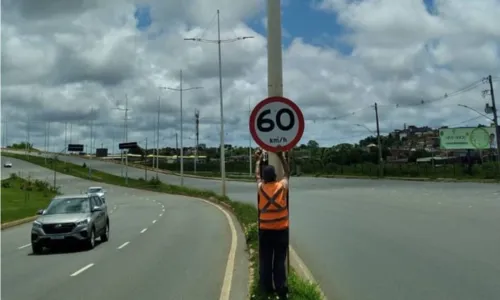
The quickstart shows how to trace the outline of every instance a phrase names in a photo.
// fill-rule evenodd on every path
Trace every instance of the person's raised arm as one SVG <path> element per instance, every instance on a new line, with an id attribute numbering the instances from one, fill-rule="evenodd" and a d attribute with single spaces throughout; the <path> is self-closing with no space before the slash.
<path id="1" fill-rule="evenodd" d="M 278 152 L 277 155 L 283 167 L 284 175 L 282 180 L 280 181 L 284 184 L 285 188 L 288 188 L 288 185 L 290 173 L 290 168 L 288 163 L 283 152 Z"/>
<path id="2" fill-rule="evenodd" d="M 255 175 L 257 183 L 261 184 L 261 173 L 260 169 L 261 165 L 261 159 L 262 151 L 259 149 L 257 149 L 254 155 L 256 160 Z"/>
<path id="3" fill-rule="evenodd" d="M 290 175 L 290 168 L 285 156 L 286 155 L 282 152 L 278 152 L 280 153 L 277 153 L 278 158 L 279 158 L 281 163 L 283 167 L 284 173 L 284 177 L 288 179 Z"/>

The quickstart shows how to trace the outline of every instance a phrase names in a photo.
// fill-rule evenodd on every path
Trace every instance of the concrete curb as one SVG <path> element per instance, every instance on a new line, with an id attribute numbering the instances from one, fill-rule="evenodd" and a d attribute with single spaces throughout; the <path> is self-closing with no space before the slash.
<path id="1" fill-rule="evenodd" d="M 29 217 L 21 219 L 15 220 L 16 221 L 6 222 L 1 224 L 1 230 L 8 229 L 6 228 L 11 228 L 17 226 L 34 221 L 38 216 L 32 216 L 34 217 Z"/>

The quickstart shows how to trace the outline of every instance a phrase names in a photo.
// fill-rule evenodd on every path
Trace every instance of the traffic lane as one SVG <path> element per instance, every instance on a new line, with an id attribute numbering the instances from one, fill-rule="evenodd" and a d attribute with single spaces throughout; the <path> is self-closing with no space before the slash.
<path id="1" fill-rule="evenodd" d="M 130 203 L 126 203 L 110 215 L 110 240 L 104 243 L 100 243 L 92 250 L 86 251 L 76 248 L 69 248 L 40 255 L 32 255 L 30 243 L 16 248 L 10 243 L 2 242 L 2 269 L 7 271 L 2 273 L 2 299 L 34 299 L 34 296 L 53 287 L 72 273 L 86 265 L 91 261 L 98 262 L 114 254 L 115 249 L 124 243 L 132 241 L 138 237 L 144 229 L 149 227 L 161 218 L 163 205 L 149 200 L 150 204 L 135 198 Z M 28 241 L 30 232 L 27 227 L 22 234 Z"/>
<path id="2" fill-rule="evenodd" d="M 421 190 L 414 186 L 410 187 L 389 188 L 382 186 L 378 189 L 373 187 L 338 187 L 313 191 L 303 191 L 292 187 L 290 209 L 292 244 L 321 285 L 327 297 L 338 297 L 342 295 L 339 299 L 383 299 L 388 295 L 396 299 L 399 295 L 393 292 L 399 288 L 412 289 L 414 278 L 404 281 L 397 278 L 404 278 L 411 266 L 393 262 L 406 259 L 411 262 L 405 255 L 413 246 L 411 242 L 417 243 L 416 248 L 428 246 L 432 249 L 440 247 L 436 255 L 444 255 L 442 269 L 452 274 L 456 273 L 454 267 L 470 268 L 477 258 L 485 259 L 471 270 L 484 267 L 484 273 L 491 278 L 500 279 L 496 276 L 491 277 L 492 269 L 488 269 L 488 265 L 498 264 L 497 254 L 500 246 L 495 236 L 495 229 L 499 227 L 500 199 L 495 185 L 481 185 L 482 190 L 472 189 L 459 185 L 454 189 L 447 188 L 447 184 L 433 185 L 434 189 L 425 189 Z M 360 282 L 357 278 L 364 278 L 359 274 L 364 274 L 366 267 L 381 260 L 373 255 L 373 253 L 387 253 L 384 263 L 393 267 L 391 272 L 382 279 L 372 273 L 361 283 L 369 289 L 358 291 Z M 392 244 L 378 237 L 372 218 L 379 220 L 378 231 L 391 234 L 395 227 L 399 231 L 399 235 L 393 234 L 394 241 L 410 248 L 407 252 L 401 251 L 394 253 Z M 242 192 L 228 195 L 233 199 L 242 200 L 250 204 L 256 204 L 256 192 Z M 433 271 L 416 273 L 414 277 L 421 280 L 419 285 L 424 291 L 427 284 L 425 280 L 432 277 Z M 422 254 L 416 264 L 422 265 L 440 266 L 433 260 L 440 259 Z M 450 283 L 445 278 L 442 282 L 440 277 L 432 286 L 439 288 L 445 293 L 450 291 Z M 454 223 L 467 224 L 472 228 L 463 234 L 460 230 L 453 231 Z M 458 261 L 449 266 L 448 251 L 459 252 L 453 255 Z M 371 289 L 377 289 L 377 283 L 380 288 L 381 298 L 371 297 Z M 359 232 L 367 236 L 373 233 L 374 238 L 358 241 Z M 343 275 L 347 272 L 353 274 L 347 282 Z M 368 254 L 356 248 L 362 244 Z M 424 237 L 407 241 L 407 237 Z M 341 232 L 334 235 L 330 230 Z M 354 264 L 357 270 L 350 270 Z M 434 255 L 434 251 L 429 250 L 429 254 Z M 472 287 L 467 295 L 473 293 Z M 356 291 L 350 295 L 350 289 Z M 455 277 L 455 284 L 460 280 Z M 312 212 L 316 216 L 311 219 Z"/>
<path id="3" fill-rule="evenodd" d="M 62 156 L 61 159 L 79 165 L 86 164 L 97 170 L 120 176 L 122 175 L 122 165 L 100 160 L 91 160 L 70 156 Z M 196 187 L 194 188 L 209 190 L 220 193 L 221 191 L 221 185 L 220 180 L 214 179 L 200 179 L 189 177 L 184 177 L 184 185 L 190 187 Z M 247 191 L 251 191 L 255 189 L 255 184 L 243 182 L 231 181 L 226 181 L 228 192 L 232 191 L 237 192 L 242 190 Z M 180 185 L 180 176 L 170 175 L 162 173 L 158 173 L 158 176 L 161 181 L 169 184 Z M 144 169 L 128 166 L 128 177 L 136 179 L 145 177 Z M 152 178 L 157 174 L 153 171 L 148 171 L 148 177 Z"/>
<path id="4" fill-rule="evenodd" d="M 476 206 L 477 199 L 490 199 L 491 205 L 495 205 L 495 201 L 488 197 L 498 192 L 498 185 L 471 183 L 448 183 L 414 182 L 379 180 L 327 179 L 311 179 L 318 180 L 318 184 L 312 183 L 313 191 L 324 192 L 316 195 L 307 190 L 301 191 L 298 178 L 292 178 L 292 189 L 291 215 L 292 223 L 292 239 L 303 259 L 323 285 L 327 296 L 334 296 L 340 288 L 335 288 L 329 283 L 334 282 L 341 282 L 346 294 L 350 285 L 340 278 L 335 278 L 336 273 L 344 275 L 351 265 L 342 267 L 342 258 L 337 265 L 325 267 L 324 261 L 334 263 L 333 254 L 349 252 L 354 253 L 355 260 L 370 265 L 370 261 L 362 258 L 370 256 L 355 249 L 350 249 L 349 245 L 353 245 L 346 239 L 345 248 L 336 249 L 337 242 L 343 248 L 342 240 L 330 239 L 325 239 L 330 233 L 330 228 L 335 227 L 335 223 L 331 216 L 325 215 L 321 222 L 315 218 L 313 223 L 310 219 L 310 206 L 303 204 L 318 202 L 315 211 L 325 212 L 327 208 L 334 205 L 330 199 L 346 199 L 365 198 L 372 199 L 374 194 L 380 194 L 384 196 L 378 198 L 378 203 L 391 200 L 395 203 L 403 202 L 411 195 L 415 195 L 417 200 L 423 201 L 418 206 L 430 207 L 441 202 L 454 204 L 473 205 L 472 214 L 482 207 L 488 207 L 484 200 L 482 206 Z M 364 244 L 371 243 L 368 248 L 374 248 L 377 253 L 384 252 L 389 254 L 387 265 L 391 265 L 390 259 L 399 257 L 398 253 L 392 255 L 391 244 L 382 242 L 382 247 L 377 239 L 365 239 Z M 384 277 L 394 281 L 398 278 L 406 278 L 400 274 L 408 274 L 407 268 L 400 268 L 396 265 L 392 265 L 394 276 Z M 252 201 L 255 197 L 255 192 L 239 192 L 234 199 Z M 390 212 L 384 210 L 379 217 L 394 228 L 399 228 L 401 221 L 390 220 L 384 216 Z M 449 291 L 448 282 L 440 279 L 431 286 L 441 287 L 443 293 Z M 423 284 L 418 286 L 425 286 L 425 279 L 431 277 L 429 273 L 418 273 L 418 267 L 415 275 Z M 366 235 L 370 234 L 370 224 L 364 223 L 361 219 L 358 231 L 364 230 Z M 421 256 L 421 265 L 435 265 L 430 256 Z M 355 283 L 359 286 L 356 278 L 361 276 L 356 273 L 350 277 L 351 286 Z M 406 207 L 402 207 L 403 212 L 410 216 L 417 213 Z M 482 240 L 478 242 L 486 249 L 491 249 L 488 245 L 488 240 Z M 443 269 L 450 273 L 456 273 L 451 266 L 444 265 Z M 405 288 L 413 285 L 412 279 L 401 283 Z M 460 236 L 450 235 L 445 241 L 454 238 L 460 243 Z M 433 234 L 433 232 L 425 232 L 425 228 L 414 226 L 425 234 Z M 357 265 L 356 271 L 367 269 L 362 265 Z M 440 217 L 435 217 L 435 224 L 439 228 Z M 467 253 L 468 257 L 476 257 L 475 253 Z M 394 290 L 389 287 L 387 292 L 394 294 Z M 353 232 L 353 238 L 360 235 Z M 372 282 L 384 283 L 378 279 Z M 400 250 L 402 257 L 406 252 Z M 251 183 L 239 183 L 246 184 L 251 188 Z M 433 203 L 429 200 L 440 199 Z M 492 272 L 485 270 L 486 275 Z M 370 279 L 366 286 L 373 287 L 369 283 Z M 355 194 L 361 191 L 365 194 Z M 443 257 L 442 262 L 448 261 Z M 393 283 L 392 288 L 398 285 Z"/>
<path id="5" fill-rule="evenodd" d="M 451 199 L 442 194 L 430 195 L 435 200 L 422 200 L 417 192 L 400 194 L 373 193 L 368 190 L 353 189 L 342 191 L 319 191 L 314 195 L 307 193 L 308 212 L 293 208 L 299 206 L 300 202 L 291 207 L 292 242 L 328 297 L 339 299 L 459 299 L 495 299 L 500 297 L 500 267 L 498 229 L 499 199 L 492 194 L 481 201 L 477 201 L 475 209 L 464 205 L 471 195 L 462 192 L 462 196 L 453 193 Z M 295 198 L 305 196 L 297 192 Z M 316 216 L 310 219 L 311 211 Z"/>
<path id="6" fill-rule="evenodd" d="M 68 277 L 57 285 L 31 299 L 68 299 L 68 295 L 75 299 L 91 298 L 96 300 L 121 299 L 129 299 L 134 300 L 142 298 L 149 299 L 219 299 L 231 237 L 225 216 L 209 204 L 201 204 L 180 196 L 177 207 L 166 211 L 165 216 L 139 238 L 127 245 L 105 260 L 95 263 L 88 269 L 74 277 Z"/>
<path id="7" fill-rule="evenodd" d="M 99 185 L 107 189 L 106 202 L 110 210 L 137 199 L 130 196 L 138 194 L 137 190 L 129 189 L 121 187 L 90 181 L 59 173 L 56 173 L 56 184 L 60 187 L 60 191 L 64 194 L 78 194 L 86 192 L 88 188 L 93 185 Z M 21 160 L 13 159 L 11 160 L 19 168 L 18 175 L 24 178 L 29 178 L 33 179 L 46 180 L 53 176 L 53 171 Z M 31 224 L 13 227 L 2 231 L 2 243 L 4 244 L 21 246 L 29 243 L 29 233 L 21 234 L 21 232 L 29 232 Z M 40 207 L 40 209 L 44 209 L 46 207 Z M 148 205 L 152 205 L 152 203 L 148 203 Z M 32 213 L 35 215 L 36 211 Z"/>
<path id="8" fill-rule="evenodd" d="M 416 187 L 422 190 L 443 190 L 458 189 L 500 192 L 500 185 L 470 182 L 430 182 L 382 179 L 359 179 L 306 177 L 291 177 L 291 188 L 300 190 L 311 191 L 315 191 L 319 189 L 344 188 L 369 188 L 382 189 L 405 188 L 412 189 Z M 221 189 L 219 179 L 201 179 L 185 177 L 184 180 L 186 186 L 212 190 L 219 193 Z M 96 169 L 116 175 L 121 175 L 121 165 L 101 160 L 90 160 L 92 165 Z M 255 184 L 250 182 L 226 181 L 228 192 L 246 192 L 254 190 Z M 180 177 L 176 176 L 159 173 L 159 177 L 165 182 L 173 184 L 180 184 Z M 128 167 L 129 176 L 136 178 L 144 177 L 144 169 Z M 83 164 L 85 161 L 88 165 L 89 160 L 71 156 L 65 156 L 60 159 L 65 159 L 76 164 Z M 156 172 L 148 171 L 149 177 Z"/>

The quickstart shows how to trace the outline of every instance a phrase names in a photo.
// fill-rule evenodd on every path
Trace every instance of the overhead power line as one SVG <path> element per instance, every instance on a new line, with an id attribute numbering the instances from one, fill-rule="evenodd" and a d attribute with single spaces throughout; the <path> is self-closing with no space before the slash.
<path id="1" fill-rule="evenodd" d="M 424 100 L 423 98 L 419 101 L 415 103 L 402 104 L 400 103 L 392 104 L 378 105 L 381 106 L 389 107 L 391 106 L 395 106 L 395 108 L 404 108 L 420 106 L 434 103 L 462 94 L 472 90 L 484 83 L 484 78 L 482 78 L 469 84 L 465 86 L 450 93 L 446 93 L 443 95 L 439 97 Z"/>

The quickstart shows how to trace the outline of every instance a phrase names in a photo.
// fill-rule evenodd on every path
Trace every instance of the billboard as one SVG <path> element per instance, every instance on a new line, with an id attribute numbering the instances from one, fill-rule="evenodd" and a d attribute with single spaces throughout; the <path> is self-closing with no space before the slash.
<path id="1" fill-rule="evenodd" d="M 96 151 L 96 157 L 107 157 L 108 155 L 108 149 L 106 148 L 97 148 Z"/>
<path id="2" fill-rule="evenodd" d="M 496 139 L 497 139 L 494 127 L 465 127 L 461 128 L 447 128 L 439 129 L 440 145 L 440 149 L 454 150 L 475 149 L 489 149 L 496 148 Z"/>

